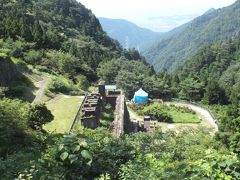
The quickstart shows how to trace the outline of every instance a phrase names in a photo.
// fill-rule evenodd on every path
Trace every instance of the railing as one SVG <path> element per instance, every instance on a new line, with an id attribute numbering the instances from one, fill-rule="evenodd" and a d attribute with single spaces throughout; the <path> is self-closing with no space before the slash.
<path id="1" fill-rule="evenodd" d="M 83 106 L 86 100 L 87 96 L 87 94 L 85 94 L 85 96 L 76 114 L 74 118 L 73 119 L 68 132 L 70 134 L 71 133 L 73 129 L 75 124 L 76 124 L 77 121 L 79 116 L 80 116 L 82 110 L 82 106 Z"/>

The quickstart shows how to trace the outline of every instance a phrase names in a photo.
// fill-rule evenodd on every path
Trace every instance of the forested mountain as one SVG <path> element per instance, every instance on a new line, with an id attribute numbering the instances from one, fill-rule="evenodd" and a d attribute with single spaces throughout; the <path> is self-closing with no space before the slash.
<path id="1" fill-rule="evenodd" d="M 34 166 L 39 166 L 35 163 L 44 154 L 51 153 L 46 149 L 59 141 L 64 136 L 59 134 L 55 136 L 50 134 L 43 129 L 43 125 L 53 120 L 53 115 L 47 108 L 45 104 L 31 104 L 34 97 L 33 93 L 36 89 L 35 85 L 29 78 L 39 74 L 49 79 L 45 94 L 47 97 L 49 91 L 54 94 L 60 93 L 71 94 L 75 95 L 88 88 L 89 84 L 98 81 L 96 69 L 102 61 L 107 62 L 114 58 L 131 63 L 138 60 L 138 64 L 150 70 L 151 69 L 137 51 L 133 50 L 128 51 L 123 49 L 117 41 L 110 38 L 103 30 L 98 20 L 91 11 L 87 9 L 80 3 L 74 0 L 48 0 L 44 1 L 32 0 L 0 0 L 0 169 L 1 179 L 31 179 L 30 175 L 23 172 L 30 170 Z M 49 174 L 47 168 L 34 177 L 36 179 L 70 179 L 63 174 L 59 176 L 52 172 Z M 83 159 L 86 166 L 90 156 L 87 150 L 80 149 L 85 159 Z M 76 179 L 82 179 L 81 171 Z M 82 167 L 80 164 L 75 166 Z M 60 174 L 64 171 L 59 170 Z"/>
<path id="2" fill-rule="evenodd" d="M 0 15 L 0 38 L 4 39 L 0 43 L 2 55 L 17 58 L 26 63 L 32 65 L 41 71 L 46 71 L 52 73 L 58 73 L 76 82 L 76 76 L 80 74 L 84 76 L 90 81 L 95 81 L 97 76 L 95 71 L 101 61 L 114 58 L 118 58 L 124 56 L 128 59 L 141 59 L 140 55 L 136 51 L 129 52 L 125 51 L 116 40 L 111 39 L 103 30 L 98 20 L 90 10 L 86 9 L 83 5 L 76 1 L 65 0 L 37 1 L 32 0 L 10 1 L 1 0 Z"/>
<path id="3" fill-rule="evenodd" d="M 160 37 L 164 34 L 162 33 L 157 33 L 145 28 L 142 28 L 138 26 L 133 23 L 126 20 L 120 19 L 99 18 L 99 20 L 102 26 L 104 31 L 106 31 L 109 36 L 115 39 L 117 39 L 124 48 L 135 48 L 140 50 L 141 51 L 146 46 L 149 44 L 153 43 L 155 39 Z"/>
<path id="4" fill-rule="evenodd" d="M 194 56 L 185 63 L 182 67 L 178 69 L 175 73 L 178 77 L 180 84 L 181 88 L 185 81 L 191 82 L 190 79 L 196 83 L 188 83 L 189 87 L 197 83 L 202 84 L 202 88 L 199 87 L 203 93 L 197 92 L 195 93 L 204 95 L 197 100 L 199 100 L 202 98 L 207 101 L 208 104 L 222 103 L 226 103 L 231 102 L 235 104 L 239 104 L 240 103 L 238 95 L 240 91 L 239 86 L 240 88 L 240 38 L 238 37 L 234 40 L 230 40 L 216 43 L 203 48 Z M 212 99 L 207 96 L 211 95 L 207 93 L 213 94 L 222 91 L 221 96 L 216 96 Z M 217 88 L 215 89 L 207 89 L 209 88 Z M 181 90 L 184 91 L 184 88 Z M 194 89 L 194 87 L 191 88 Z"/>
<path id="5" fill-rule="evenodd" d="M 14 1 L 7 1 L 1 0 L 1 16 L 0 20 L 1 24 L 0 32 L 2 37 L 10 37 L 15 39 L 19 36 L 23 38 L 28 41 L 36 41 L 38 47 L 56 48 L 60 48 L 63 42 L 70 38 L 75 38 L 81 36 L 88 36 L 98 43 L 103 45 L 107 47 L 117 46 L 116 42 L 108 37 L 103 31 L 99 22 L 95 16 L 87 9 L 81 4 L 76 1 L 59 0 L 51 1 L 32 1 L 28 0 Z"/>
<path id="6" fill-rule="evenodd" d="M 239 107 L 240 101 L 240 37 L 238 36 L 233 40 L 223 41 L 205 47 L 198 51 L 197 54 L 190 59 L 174 73 L 174 81 L 178 83 L 178 98 L 194 101 L 200 101 L 205 104 L 211 105 L 212 110 L 216 113 L 219 125 L 219 132 L 216 137 L 228 146 L 234 148 L 238 152 L 240 152 L 239 123 L 240 111 Z"/>
<path id="7" fill-rule="evenodd" d="M 204 48 L 200 51 L 172 76 L 165 71 L 157 75 L 154 70 L 135 49 L 124 50 L 117 42 L 106 35 L 92 12 L 74 0 L 0 0 L 0 179 L 61 179 L 65 180 L 86 179 L 240 179 L 240 164 L 239 155 L 240 151 L 239 106 L 239 76 L 240 41 L 237 37 L 233 40 L 218 43 Z M 111 84 L 116 83 L 123 91 L 128 99 L 132 98 L 135 91 L 141 87 L 149 93 L 149 97 L 155 99 L 169 99 L 176 97 L 188 100 L 202 101 L 207 105 L 211 105 L 218 117 L 219 131 L 214 136 L 208 127 L 202 129 L 190 128 L 166 132 L 160 127 L 152 133 L 142 132 L 114 137 L 111 127 L 114 111 L 110 104 L 101 107 L 101 127 L 94 129 L 89 129 L 78 126 L 74 132 L 69 134 L 65 131 L 56 131 L 56 125 L 69 129 L 67 122 L 72 120 L 69 115 L 74 103 L 72 99 L 76 100 L 76 112 L 83 98 L 78 96 L 91 90 L 88 85 L 93 85 L 101 80 Z M 168 116 L 167 112 L 171 106 L 162 111 L 161 103 L 154 103 L 152 107 L 150 101 L 150 105 L 144 104 L 133 106 L 136 110 L 147 109 L 147 113 L 153 114 L 160 123 Z M 48 80 L 44 93 L 44 103 L 36 103 L 31 96 L 36 97 L 36 90 L 42 89 L 36 85 Z M 171 32 L 166 38 L 179 33 L 189 25 L 185 25 Z M 56 110 L 66 115 L 62 119 L 55 121 Z M 187 108 L 177 108 L 185 113 L 190 111 L 190 115 L 198 116 Z M 43 127 L 53 122 L 52 132 Z M 58 101 L 62 96 L 64 101 Z M 32 80 L 39 77 L 41 80 Z M 54 107 L 50 108 L 52 102 Z"/>
<path id="8" fill-rule="evenodd" d="M 81 4 L 75 1 L 62 0 L 46 1 L 5 1 L 1 0 L 0 19 L 0 38 L 12 38 L 14 42 L 18 39 L 20 48 L 23 52 L 19 52 L 16 56 L 23 57 L 32 49 L 49 49 L 60 50 L 72 54 L 77 62 L 73 68 L 75 72 L 89 70 L 96 68 L 98 64 L 102 59 L 116 55 L 120 56 L 122 49 L 116 41 L 108 37 L 103 31 L 99 22 L 93 14 Z M 43 53 L 38 62 L 30 62 L 39 65 L 50 66 L 49 62 L 44 61 L 44 57 L 46 57 L 46 53 Z M 24 42 L 33 44 L 24 45 Z M 90 68 L 83 67 L 85 66 Z"/>
<path id="9" fill-rule="evenodd" d="M 225 8 L 214 10 L 212 9 L 201 16 L 186 24 L 172 31 L 176 33 L 170 32 L 165 34 L 169 37 L 167 37 L 162 39 L 157 43 L 154 44 L 145 51 L 144 54 L 147 60 L 150 64 L 154 65 L 156 71 L 160 71 L 166 68 L 169 72 L 173 72 L 176 68 L 183 64 L 186 60 L 195 54 L 199 48 L 203 47 L 217 41 L 235 37 L 239 33 L 240 23 L 240 2 L 239 0 L 230 6 Z M 172 35 L 168 35 L 169 33 L 174 34 Z"/>

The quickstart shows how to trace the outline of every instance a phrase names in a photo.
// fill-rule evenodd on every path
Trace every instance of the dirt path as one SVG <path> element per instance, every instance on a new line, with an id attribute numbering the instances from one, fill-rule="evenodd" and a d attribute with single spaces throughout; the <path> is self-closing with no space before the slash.
<path id="1" fill-rule="evenodd" d="M 43 80 L 38 82 L 39 86 L 39 88 L 37 92 L 36 93 L 35 100 L 34 98 L 33 103 L 40 102 L 41 100 L 41 98 L 43 94 L 45 89 L 48 82 L 48 78 L 46 77 L 45 76 Z"/>
<path id="2" fill-rule="evenodd" d="M 128 108 L 130 119 L 132 122 L 134 120 L 141 121 L 141 116 L 140 118 L 137 114 L 136 116 L 136 112 L 135 114 L 130 108 Z"/>
<path id="3" fill-rule="evenodd" d="M 165 131 L 172 130 L 176 132 L 178 132 L 182 130 L 193 131 L 198 130 L 196 129 L 202 128 L 207 130 L 210 131 L 211 134 L 213 134 L 218 131 L 218 127 L 216 123 L 215 124 L 215 120 L 207 110 L 199 106 L 186 103 L 174 102 L 167 102 L 164 104 L 173 104 L 177 106 L 181 106 L 188 107 L 197 113 L 200 119 L 201 117 L 202 121 L 201 123 L 164 123 L 160 122 L 158 123 L 162 130 Z M 131 108 L 128 108 L 131 121 L 137 122 L 138 121 L 143 121 L 143 117 L 138 116 Z"/>
<path id="4" fill-rule="evenodd" d="M 191 109 L 201 116 L 202 119 L 206 121 L 207 121 L 207 122 L 211 127 L 215 129 L 215 131 L 218 131 L 218 126 L 215 121 L 215 120 L 212 116 L 209 111 L 199 106 L 188 103 L 178 102 L 171 102 L 168 104 L 173 104 L 177 106 L 182 106 L 187 107 Z"/>

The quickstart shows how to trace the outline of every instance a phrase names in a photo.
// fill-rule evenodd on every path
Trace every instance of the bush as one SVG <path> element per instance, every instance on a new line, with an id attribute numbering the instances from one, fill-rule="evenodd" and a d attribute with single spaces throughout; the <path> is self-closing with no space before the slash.
<path id="1" fill-rule="evenodd" d="M 146 115 L 149 115 L 152 119 L 157 120 L 160 122 L 165 122 L 172 123 L 173 121 L 171 116 L 164 111 L 158 103 L 154 103 L 148 106 L 143 109 L 143 113 Z"/>
<path id="2" fill-rule="evenodd" d="M 27 63 L 19 59 L 15 58 L 14 61 L 15 65 L 16 65 L 18 70 L 23 71 L 27 71 L 25 72 L 29 71 L 30 71 L 30 70 L 27 65 Z"/>
<path id="3" fill-rule="evenodd" d="M 62 77 L 61 78 L 59 77 L 52 77 L 48 85 L 48 90 L 52 92 L 68 93 L 71 91 L 76 91 L 77 89 L 78 88 L 74 87 L 73 83 L 69 80 Z"/>
<path id="4" fill-rule="evenodd" d="M 31 106 L 28 113 L 28 125 L 33 129 L 34 129 L 42 128 L 42 124 L 43 125 L 47 123 L 52 121 L 54 117 L 53 116 L 51 113 L 52 112 L 48 110 L 45 104 L 35 104 Z"/>
<path id="5" fill-rule="evenodd" d="M 39 51 L 32 50 L 27 53 L 26 54 L 24 58 L 26 62 L 34 65 L 38 64 L 41 60 L 43 55 L 41 55 L 43 54 Z"/>
<path id="6" fill-rule="evenodd" d="M 18 58 L 23 57 L 24 51 L 24 43 L 20 41 L 17 41 L 13 43 L 11 49 L 12 47 L 10 54 L 12 56 L 16 58 Z"/>
<path id="7" fill-rule="evenodd" d="M 35 69 L 36 69 L 41 72 L 45 72 L 50 74 L 54 74 L 57 75 L 57 73 L 55 73 L 50 69 L 45 66 L 37 65 L 36 65 Z"/>
<path id="8" fill-rule="evenodd" d="M 0 98 L 1 98 L 5 97 L 6 93 L 8 90 L 8 88 L 6 87 L 0 87 Z"/>
<path id="9" fill-rule="evenodd" d="M 7 91 L 7 95 L 14 97 L 19 97 L 23 96 L 24 93 L 27 89 L 28 88 L 24 85 L 16 85 L 18 86 L 10 87 L 10 88 L 8 92 Z"/>
<path id="10" fill-rule="evenodd" d="M 76 79 L 77 79 L 77 86 L 81 89 L 87 91 L 90 85 L 89 81 L 87 80 L 86 76 L 82 75 L 78 75 Z"/>
<path id="11" fill-rule="evenodd" d="M 2 56 L 9 56 L 10 52 L 10 49 L 5 48 L 1 48 L 0 50 L 0 54 L 2 54 Z"/>

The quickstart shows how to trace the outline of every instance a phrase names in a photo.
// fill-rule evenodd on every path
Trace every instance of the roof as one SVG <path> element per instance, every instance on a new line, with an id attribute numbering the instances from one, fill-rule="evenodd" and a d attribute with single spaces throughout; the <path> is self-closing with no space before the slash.
<path id="1" fill-rule="evenodd" d="M 136 93 L 135 91 L 135 96 L 140 96 L 147 97 L 148 95 L 147 91 L 146 93 L 141 87 Z"/>
<path id="2" fill-rule="evenodd" d="M 105 85 L 105 90 L 116 90 L 117 88 L 117 86 L 115 85 Z"/>

